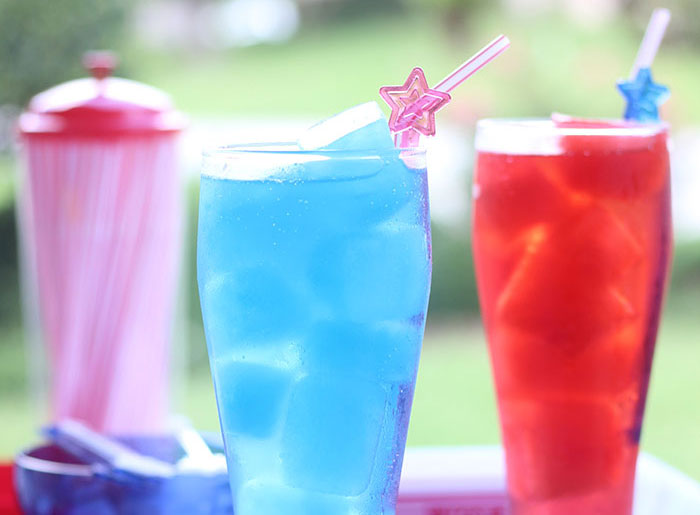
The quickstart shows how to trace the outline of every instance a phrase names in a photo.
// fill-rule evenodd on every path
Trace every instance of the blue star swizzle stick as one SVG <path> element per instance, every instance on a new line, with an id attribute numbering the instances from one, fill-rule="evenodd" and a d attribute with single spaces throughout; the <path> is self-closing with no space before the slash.
<path id="1" fill-rule="evenodd" d="M 650 68 L 670 19 L 670 11 L 666 9 L 655 9 L 646 30 L 644 37 L 628 80 L 621 80 L 617 82 L 617 88 L 626 100 L 627 104 L 624 115 L 624 119 L 645 122 L 659 121 L 658 107 L 671 95 L 669 89 L 665 86 L 654 82 L 652 77 Z"/>

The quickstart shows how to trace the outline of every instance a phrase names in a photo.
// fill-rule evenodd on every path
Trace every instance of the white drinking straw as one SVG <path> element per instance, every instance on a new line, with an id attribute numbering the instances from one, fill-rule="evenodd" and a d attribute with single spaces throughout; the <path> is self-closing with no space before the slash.
<path id="1" fill-rule="evenodd" d="M 665 8 L 656 8 L 653 12 L 630 74 L 630 78 L 634 79 L 641 68 L 650 68 L 663 38 L 671 16 L 670 11 Z"/>
<path id="2" fill-rule="evenodd" d="M 509 39 L 504 35 L 500 35 L 493 40 L 446 77 L 433 88 L 448 93 L 506 50 L 510 45 Z"/>

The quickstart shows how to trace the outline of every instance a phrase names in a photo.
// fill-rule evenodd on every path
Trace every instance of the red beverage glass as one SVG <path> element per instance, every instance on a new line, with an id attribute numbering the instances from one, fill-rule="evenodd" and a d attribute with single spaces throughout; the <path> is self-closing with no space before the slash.
<path id="1" fill-rule="evenodd" d="M 508 488 L 514 515 L 629 515 L 632 510 L 633 484 L 644 406 L 671 251 L 671 225 L 667 126 L 618 122 L 571 122 L 560 125 L 548 120 L 483 120 L 477 127 L 473 214 L 473 246 L 479 295 L 495 381 L 506 457 Z"/>

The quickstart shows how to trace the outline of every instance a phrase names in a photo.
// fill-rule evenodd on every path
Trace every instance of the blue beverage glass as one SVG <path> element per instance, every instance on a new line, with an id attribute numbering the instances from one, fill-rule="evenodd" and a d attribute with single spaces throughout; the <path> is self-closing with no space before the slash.
<path id="1" fill-rule="evenodd" d="M 284 144 L 247 147 L 225 147 L 205 154 L 200 189 L 197 268 L 201 305 L 236 515 L 395 514 L 396 498 L 428 302 L 431 271 L 430 225 L 425 157 L 422 151 L 393 149 L 300 151 Z"/>

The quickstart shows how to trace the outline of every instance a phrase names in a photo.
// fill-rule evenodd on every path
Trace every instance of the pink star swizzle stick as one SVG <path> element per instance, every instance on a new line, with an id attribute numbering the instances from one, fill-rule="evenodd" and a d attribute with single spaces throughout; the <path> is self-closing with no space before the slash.
<path id="1" fill-rule="evenodd" d="M 384 86 L 379 89 L 380 96 L 391 106 L 391 115 L 388 123 L 390 128 L 395 134 L 395 146 L 402 148 L 419 146 L 420 133 L 427 136 L 435 135 L 435 113 L 447 104 L 451 99 L 449 92 L 507 49 L 511 43 L 506 36 L 500 35 L 445 78 L 433 88 L 429 88 L 423 71 L 420 67 L 414 68 L 402 86 Z"/>

